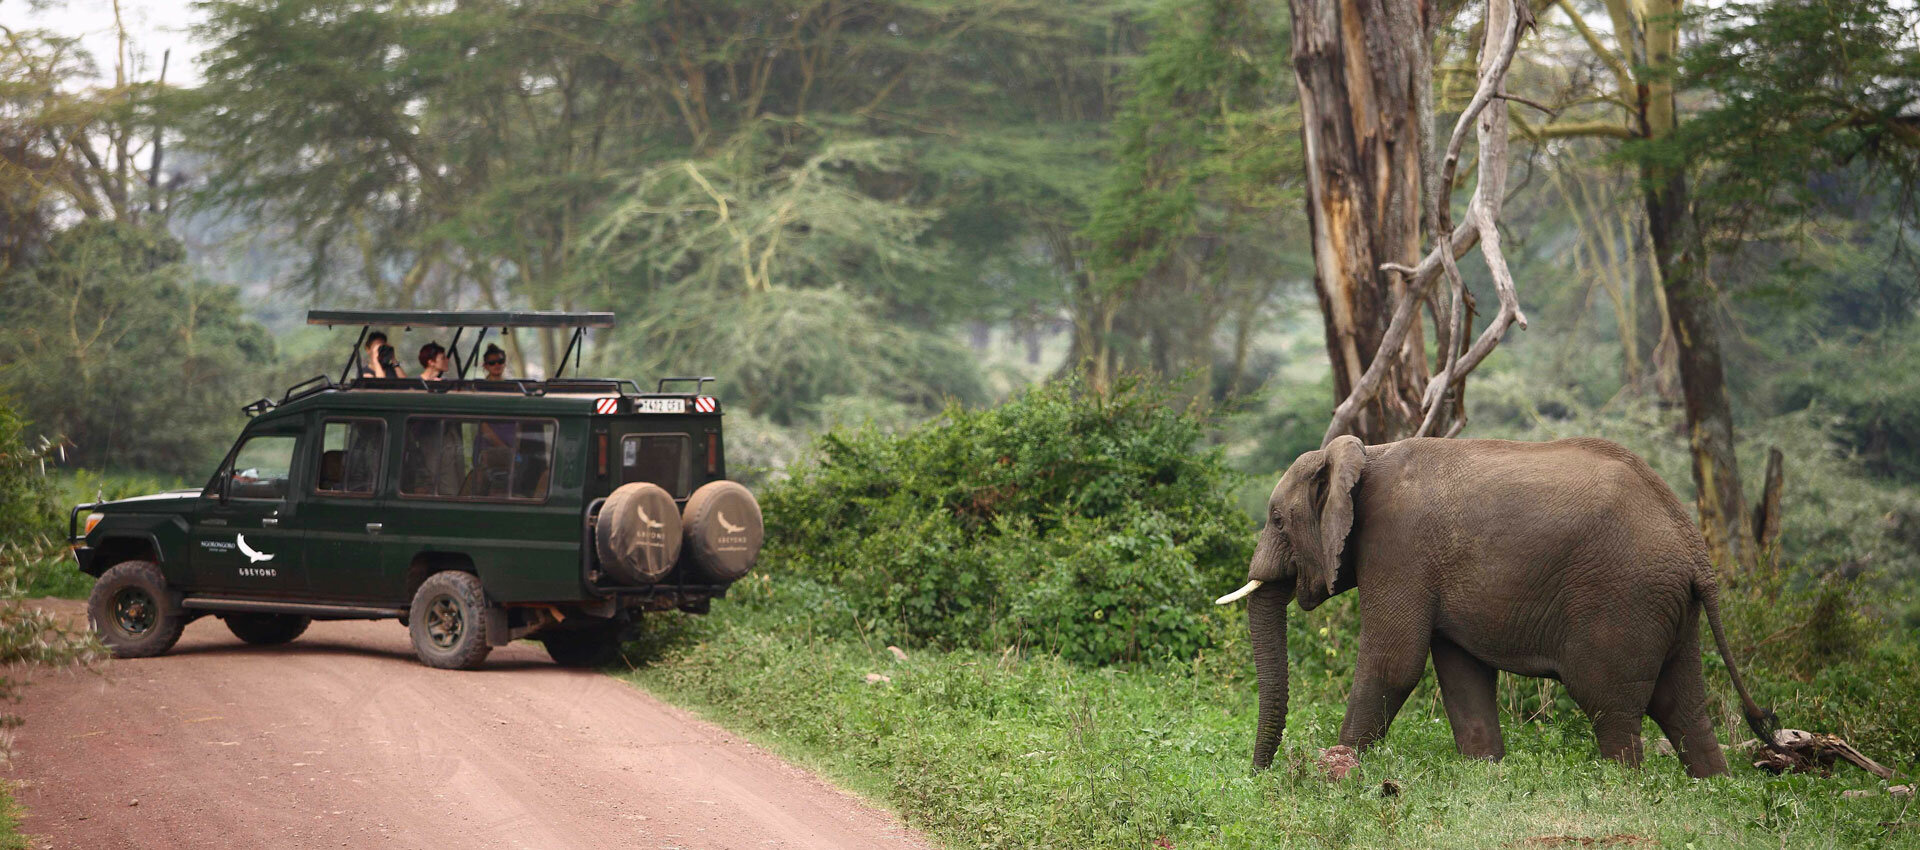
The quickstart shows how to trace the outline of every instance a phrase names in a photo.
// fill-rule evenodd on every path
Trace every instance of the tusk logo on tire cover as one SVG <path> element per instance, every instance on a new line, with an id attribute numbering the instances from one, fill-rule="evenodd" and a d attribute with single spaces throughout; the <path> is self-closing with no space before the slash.
<path id="1" fill-rule="evenodd" d="M 738 534 L 746 530 L 744 526 L 735 525 L 727 520 L 723 512 L 716 511 L 717 520 L 724 530 L 730 534 Z"/>
<path id="2" fill-rule="evenodd" d="M 637 514 L 640 520 L 646 524 L 650 528 L 658 529 L 663 527 L 663 523 L 652 520 L 648 514 L 644 505 L 639 505 L 637 508 Z"/>

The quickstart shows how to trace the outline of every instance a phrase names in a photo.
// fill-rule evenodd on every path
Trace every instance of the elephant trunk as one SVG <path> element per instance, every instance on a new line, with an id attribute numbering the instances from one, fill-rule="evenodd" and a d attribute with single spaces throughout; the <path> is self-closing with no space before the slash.
<path id="1" fill-rule="evenodd" d="M 1257 772 L 1269 767 L 1283 735 L 1288 705 L 1287 607 L 1291 594 L 1277 582 L 1258 587 L 1249 597 L 1248 618 L 1258 686 L 1258 713 L 1252 768 Z"/>

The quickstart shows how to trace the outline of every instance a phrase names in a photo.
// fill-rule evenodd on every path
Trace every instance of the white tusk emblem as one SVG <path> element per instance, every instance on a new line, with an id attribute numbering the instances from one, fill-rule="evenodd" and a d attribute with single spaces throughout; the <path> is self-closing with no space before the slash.
<path id="1" fill-rule="evenodd" d="M 738 526 L 731 523 L 726 519 L 723 512 L 716 512 L 717 519 L 719 523 L 728 534 L 739 534 L 745 530 L 744 526 Z"/>
<path id="2" fill-rule="evenodd" d="M 1264 583 L 1260 580 L 1250 580 L 1245 586 L 1216 600 L 1216 605 L 1225 605 L 1237 601 L 1253 592 Z"/>
<path id="3" fill-rule="evenodd" d="M 243 534 L 236 534 L 236 544 L 238 549 L 252 564 L 272 560 L 274 555 L 257 551 L 251 548 L 246 542 Z"/>
<path id="4" fill-rule="evenodd" d="M 646 511 L 644 505 L 637 506 L 637 515 L 649 528 L 663 528 L 663 523 L 653 521 Z"/>

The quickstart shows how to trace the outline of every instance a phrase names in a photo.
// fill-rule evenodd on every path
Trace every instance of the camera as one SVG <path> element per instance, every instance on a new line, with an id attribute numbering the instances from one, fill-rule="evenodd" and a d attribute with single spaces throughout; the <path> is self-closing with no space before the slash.
<path id="1" fill-rule="evenodd" d="M 389 344 L 383 344 L 376 350 L 376 359 L 380 366 L 391 375 L 397 366 L 394 347 Z"/>

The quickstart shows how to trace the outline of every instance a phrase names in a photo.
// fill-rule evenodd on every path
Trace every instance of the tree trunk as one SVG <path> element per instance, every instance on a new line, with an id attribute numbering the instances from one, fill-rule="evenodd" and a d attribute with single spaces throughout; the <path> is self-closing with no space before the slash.
<path id="1" fill-rule="evenodd" d="M 1649 228 L 1674 339 L 1690 445 L 1700 527 L 1715 566 L 1726 586 L 1755 567 L 1753 540 L 1736 458 L 1730 399 L 1726 389 L 1715 294 L 1706 274 L 1704 250 L 1691 225 L 1687 178 L 1683 170 L 1651 164 L 1642 167 Z M 1680 0 L 1656 0 L 1646 8 L 1637 7 L 1644 42 L 1630 42 L 1636 62 L 1654 68 L 1671 69 L 1677 54 Z M 1640 135 L 1650 140 L 1666 139 L 1676 131 L 1678 118 L 1671 75 L 1657 73 L 1638 86 L 1638 119 Z"/>
<path id="2" fill-rule="evenodd" d="M 1293 51 L 1302 118 L 1315 279 L 1334 376 L 1335 401 L 1347 398 L 1371 363 L 1406 285 L 1401 275 L 1381 271 L 1382 263 L 1414 264 L 1420 259 L 1421 146 L 1419 94 L 1428 81 L 1417 78 L 1415 52 L 1429 50 L 1430 39 L 1426 8 L 1392 8 L 1409 0 L 1290 0 L 1293 20 Z M 1429 377 L 1422 332 L 1417 323 L 1396 355 L 1399 360 L 1375 400 L 1356 420 L 1352 431 L 1366 443 L 1388 442 L 1411 434 L 1420 424 L 1421 399 Z M 1411 37 L 1391 25 L 1397 15 L 1416 18 L 1420 34 Z"/>
<path id="3" fill-rule="evenodd" d="M 1648 191 L 1649 224 L 1662 274 L 1673 329 L 1696 486 L 1700 528 L 1723 584 L 1730 587 L 1738 575 L 1752 570 L 1754 563 L 1752 541 L 1735 452 L 1730 400 L 1726 390 L 1714 293 L 1704 279 L 1685 224 L 1686 186 L 1684 175 L 1669 174 L 1664 186 Z"/>

